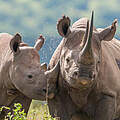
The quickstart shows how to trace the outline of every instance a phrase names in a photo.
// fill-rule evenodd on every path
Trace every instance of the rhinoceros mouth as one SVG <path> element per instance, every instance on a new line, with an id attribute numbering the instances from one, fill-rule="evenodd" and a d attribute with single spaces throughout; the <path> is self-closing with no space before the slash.
<path id="1" fill-rule="evenodd" d="M 89 77 L 81 77 L 80 81 L 79 79 L 80 84 L 85 85 L 87 85 L 92 84 L 92 83 L 94 79 Z"/>
<path id="2" fill-rule="evenodd" d="M 91 80 L 90 78 L 86 77 L 82 77 L 78 79 L 75 79 L 69 76 L 70 77 L 66 79 L 68 80 L 64 80 L 63 83 L 64 85 L 70 87 L 72 90 L 72 88 L 75 89 L 80 90 L 84 90 L 93 88 L 96 82 L 95 83 L 94 79 Z M 83 82 L 82 80 L 83 80 L 84 80 Z M 81 84 L 81 80 L 82 82 Z M 87 82 L 86 83 L 86 81 L 87 81 Z"/>

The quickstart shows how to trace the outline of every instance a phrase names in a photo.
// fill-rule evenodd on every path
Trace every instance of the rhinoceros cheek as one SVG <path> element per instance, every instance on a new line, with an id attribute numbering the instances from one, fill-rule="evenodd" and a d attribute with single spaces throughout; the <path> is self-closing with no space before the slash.
<path id="1" fill-rule="evenodd" d="M 71 78 L 72 77 L 67 76 L 66 79 L 67 82 L 72 85 L 76 84 L 77 81 L 76 80 Z"/>

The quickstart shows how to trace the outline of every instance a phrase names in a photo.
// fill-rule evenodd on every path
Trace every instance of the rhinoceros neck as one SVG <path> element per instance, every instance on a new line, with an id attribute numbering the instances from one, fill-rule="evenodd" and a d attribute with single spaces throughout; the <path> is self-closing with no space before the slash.
<path id="1" fill-rule="evenodd" d="M 12 37 L 12 36 L 6 33 L 2 33 L 1 35 L 0 33 L 0 97 L 1 95 L 0 101 L 0 105 L 9 105 L 14 98 L 15 97 L 11 97 L 10 93 L 8 96 L 8 91 L 10 87 L 11 89 L 11 85 L 13 89 L 13 86 L 10 79 L 9 74 L 9 70 L 11 62 L 13 55 L 12 57 L 11 51 L 9 47 L 10 41 Z"/>
<path id="2" fill-rule="evenodd" d="M 53 54 L 50 60 L 49 64 L 48 69 L 52 69 L 57 63 L 60 58 L 61 52 L 63 48 L 64 44 L 64 40 L 62 40 Z"/>
<path id="3" fill-rule="evenodd" d="M 115 92 L 116 90 L 119 94 L 118 88 L 120 88 L 120 73 L 119 75 L 120 71 L 119 65 L 120 57 L 120 42 L 118 40 L 114 39 L 113 40 L 108 42 L 109 41 L 105 42 L 107 41 L 102 41 L 101 48 L 101 54 L 100 69 L 98 74 L 98 78 L 96 78 L 97 80 L 97 88 L 98 90 L 103 92 L 104 93 L 108 94 L 112 96 L 112 95 L 117 93 Z"/>
<path id="4" fill-rule="evenodd" d="M 12 62 L 8 61 L 6 63 L 2 63 L 2 66 L 0 68 L 0 95 L 1 97 L 0 101 L 0 105 L 4 105 L 9 106 L 9 105 L 14 98 L 15 100 L 16 94 L 13 93 L 14 90 L 16 93 L 16 90 L 13 84 L 12 83 L 11 79 L 10 78 L 9 73 L 10 63 Z"/>
<path id="5" fill-rule="evenodd" d="M 0 106 L 6 105 L 4 106 L 9 106 L 14 99 L 16 98 L 17 94 L 14 93 L 18 92 L 14 87 L 9 76 L 9 65 L 10 67 L 9 62 L 7 66 L 7 62 L 5 66 L 5 64 L 3 65 L 1 70 L 0 71 L 0 95 L 1 97 L 0 102 Z"/>

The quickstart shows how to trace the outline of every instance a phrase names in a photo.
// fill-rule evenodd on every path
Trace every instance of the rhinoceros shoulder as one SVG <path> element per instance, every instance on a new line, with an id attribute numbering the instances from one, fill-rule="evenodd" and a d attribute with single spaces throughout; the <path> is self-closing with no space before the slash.
<path id="1" fill-rule="evenodd" d="M 64 39 L 63 39 L 58 46 L 53 54 L 49 63 L 48 69 L 52 69 L 57 63 L 60 57 L 62 49 L 64 45 Z"/>
<path id="2" fill-rule="evenodd" d="M 13 36 L 7 33 L 0 33 L 0 45 L 3 45 L 0 47 L 7 47 L 8 45 L 8 44 L 12 38 Z"/>
<path id="3" fill-rule="evenodd" d="M 12 38 L 13 36 L 8 33 L 0 33 L 0 38 Z"/>

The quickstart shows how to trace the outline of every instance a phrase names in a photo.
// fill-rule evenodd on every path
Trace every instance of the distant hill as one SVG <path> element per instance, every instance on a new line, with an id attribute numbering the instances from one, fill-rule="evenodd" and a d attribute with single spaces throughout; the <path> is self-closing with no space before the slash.
<path id="1" fill-rule="evenodd" d="M 111 0 L 107 1 L 103 0 L 68 0 L 70 1 L 64 0 L 1 0 L 0 3 L 0 32 L 7 32 L 13 34 L 17 33 L 15 32 L 19 32 L 22 34 L 24 41 L 30 43 L 28 44 L 33 44 L 38 35 L 41 33 L 45 36 L 46 36 L 47 40 L 45 45 L 41 52 L 41 60 L 44 61 L 48 62 L 54 50 L 57 46 L 59 43 L 61 38 L 60 37 L 57 32 L 56 27 L 57 20 L 64 14 L 70 17 L 72 21 L 72 23 L 82 17 L 88 17 L 89 19 L 91 11 L 94 10 L 95 12 L 95 17 L 94 22 L 96 27 L 105 27 L 111 24 L 116 17 L 119 21 L 120 19 L 120 7 L 119 9 L 120 4 L 120 0 Z M 118 31 L 116 37 L 120 38 Z M 119 32 L 120 28 L 120 26 L 118 30 Z"/>

